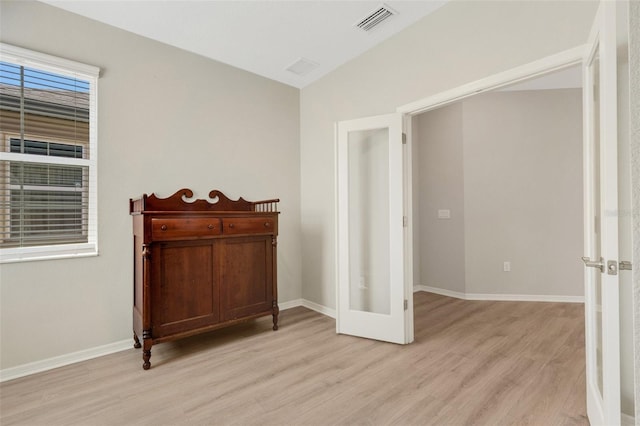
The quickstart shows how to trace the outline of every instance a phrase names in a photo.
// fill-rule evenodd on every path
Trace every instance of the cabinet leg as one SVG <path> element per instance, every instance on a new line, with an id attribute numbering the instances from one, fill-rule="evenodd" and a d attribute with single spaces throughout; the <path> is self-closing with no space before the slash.
<path id="1" fill-rule="evenodd" d="M 278 324 L 279 308 L 276 301 L 274 300 L 272 305 L 273 309 L 272 318 L 273 316 L 273 329 L 274 331 L 278 330 Z"/>
<path id="2" fill-rule="evenodd" d="M 150 363 L 151 351 L 149 350 L 143 350 L 143 369 L 146 370 L 150 369 Z"/>
<path id="3" fill-rule="evenodd" d="M 151 351 L 150 349 L 148 350 L 143 350 L 143 369 L 146 370 L 150 369 L 150 363 Z"/>
<path id="4" fill-rule="evenodd" d="M 153 341 L 144 339 L 143 341 L 144 345 L 142 353 L 143 363 L 143 369 L 146 370 L 150 369 L 150 362 L 152 342 Z"/>
<path id="5" fill-rule="evenodd" d="M 133 347 L 137 349 L 141 348 L 141 344 L 139 340 L 139 339 L 135 333 L 133 335 L 134 343 Z"/>

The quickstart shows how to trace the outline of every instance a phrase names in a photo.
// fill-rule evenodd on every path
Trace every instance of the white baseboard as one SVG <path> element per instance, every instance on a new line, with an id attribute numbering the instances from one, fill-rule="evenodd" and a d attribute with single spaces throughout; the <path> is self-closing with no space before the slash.
<path id="1" fill-rule="evenodd" d="M 466 300 L 467 298 L 465 293 L 444 289 L 433 287 L 421 285 L 415 285 L 414 288 L 414 292 L 421 291 L 428 292 L 432 293 Z"/>
<path id="2" fill-rule="evenodd" d="M 133 347 L 133 339 L 126 339 L 121 341 L 46 359 L 0 370 L 0 383 L 3 382 L 41 372 L 87 360 L 129 349 Z M 303 306 L 310 309 L 325 315 L 335 318 L 335 310 L 323 306 L 303 299 L 295 299 L 295 300 L 284 302 L 279 304 L 280 310 L 287 310 L 299 306 Z"/>
<path id="3" fill-rule="evenodd" d="M 310 309 L 323 315 L 328 316 L 335 319 L 336 315 L 335 310 L 305 299 L 297 299 L 292 301 L 286 302 L 279 304 L 280 309 L 283 310 L 289 309 L 300 306 Z"/>
<path id="4" fill-rule="evenodd" d="M 545 295 L 529 295 L 507 294 L 476 294 L 470 293 L 466 295 L 468 300 L 480 300 L 503 301 L 517 301 L 540 302 L 574 303 L 584 303 L 584 297 L 582 296 Z"/>
<path id="5" fill-rule="evenodd" d="M 295 299 L 295 300 L 279 303 L 278 303 L 280 311 L 281 310 L 285 310 L 293 308 L 300 306 L 303 306 L 304 299 Z"/>
<path id="6" fill-rule="evenodd" d="M 311 301 L 304 299 L 303 300 L 302 306 L 317 312 L 335 319 L 336 317 L 336 313 L 335 309 L 329 308 Z"/>
<path id="7" fill-rule="evenodd" d="M 546 295 L 533 295 L 511 294 L 495 294 L 473 293 L 464 293 L 435 287 L 420 285 L 414 285 L 414 292 L 419 291 L 423 291 L 442 295 L 467 300 L 505 301 L 550 302 L 573 303 L 584 303 L 584 296 L 578 296 Z"/>
<path id="8" fill-rule="evenodd" d="M 300 306 L 310 309 L 323 315 L 328 316 L 335 319 L 336 315 L 335 310 L 305 299 L 297 299 L 292 301 L 286 302 L 279 304 L 280 309 L 283 310 L 289 309 Z"/>
<path id="9" fill-rule="evenodd" d="M 83 361 L 125 350 L 133 348 L 133 339 L 128 339 L 67 354 L 0 370 L 0 382 L 6 381 L 45 371 Z"/>

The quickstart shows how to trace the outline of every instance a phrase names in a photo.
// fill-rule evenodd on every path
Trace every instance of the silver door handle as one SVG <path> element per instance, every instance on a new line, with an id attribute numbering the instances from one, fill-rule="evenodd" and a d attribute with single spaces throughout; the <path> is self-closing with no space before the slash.
<path id="1" fill-rule="evenodd" d="M 600 261 L 592 260 L 588 257 L 582 257 L 583 263 L 584 261 L 585 266 L 590 267 L 598 268 L 601 272 L 605 272 L 604 271 L 605 264 L 604 266 L 604 260 L 601 256 L 599 260 Z"/>

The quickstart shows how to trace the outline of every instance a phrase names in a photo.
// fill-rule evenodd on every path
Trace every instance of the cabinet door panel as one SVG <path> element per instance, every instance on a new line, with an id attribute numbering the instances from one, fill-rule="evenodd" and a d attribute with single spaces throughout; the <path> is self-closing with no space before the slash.
<path id="1" fill-rule="evenodd" d="M 221 264 L 220 268 L 221 274 L 221 299 L 223 320 L 227 320 L 264 312 L 271 310 L 273 301 L 272 260 L 272 237 L 268 236 L 258 237 L 234 238 L 226 240 L 222 243 Z"/>
<path id="2" fill-rule="evenodd" d="M 214 271 L 214 244 L 199 245 L 193 244 L 166 243 L 156 246 L 152 253 L 152 257 L 156 259 L 152 284 L 152 293 L 155 300 L 153 305 L 160 308 L 153 312 L 152 320 L 154 337 L 160 337 L 165 335 L 215 323 L 219 321 L 219 288 L 216 275 Z"/>

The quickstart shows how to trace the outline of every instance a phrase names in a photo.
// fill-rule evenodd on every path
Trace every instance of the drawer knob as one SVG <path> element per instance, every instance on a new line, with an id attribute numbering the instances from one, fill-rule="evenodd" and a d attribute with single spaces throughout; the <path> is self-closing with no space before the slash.
<path id="1" fill-rule="evenodd" d="M 234 224 L 232 222 L 230 225 L 229 223 L 229 228 L 234 228 Z"/>
<path id="2" fill-rule="evenodd" d="M 167 226 L 163 224 L 161 227 L 162 232 L 163 231 L 166 231 L 167 230 Z"/>
<path id="3" fill-rule="evenodd" d="M 214 225 L 213 224 L 209 224 L 208 227 L 208 229 L 212 230 L 213 228 L 214 230 Z"/>
<path id="4" fill-rule="evenodd" d="M 265 222 L 264 225 L 265 227 L 269 227 L 270 225 L 270 223 L 269 222 Z"/>

